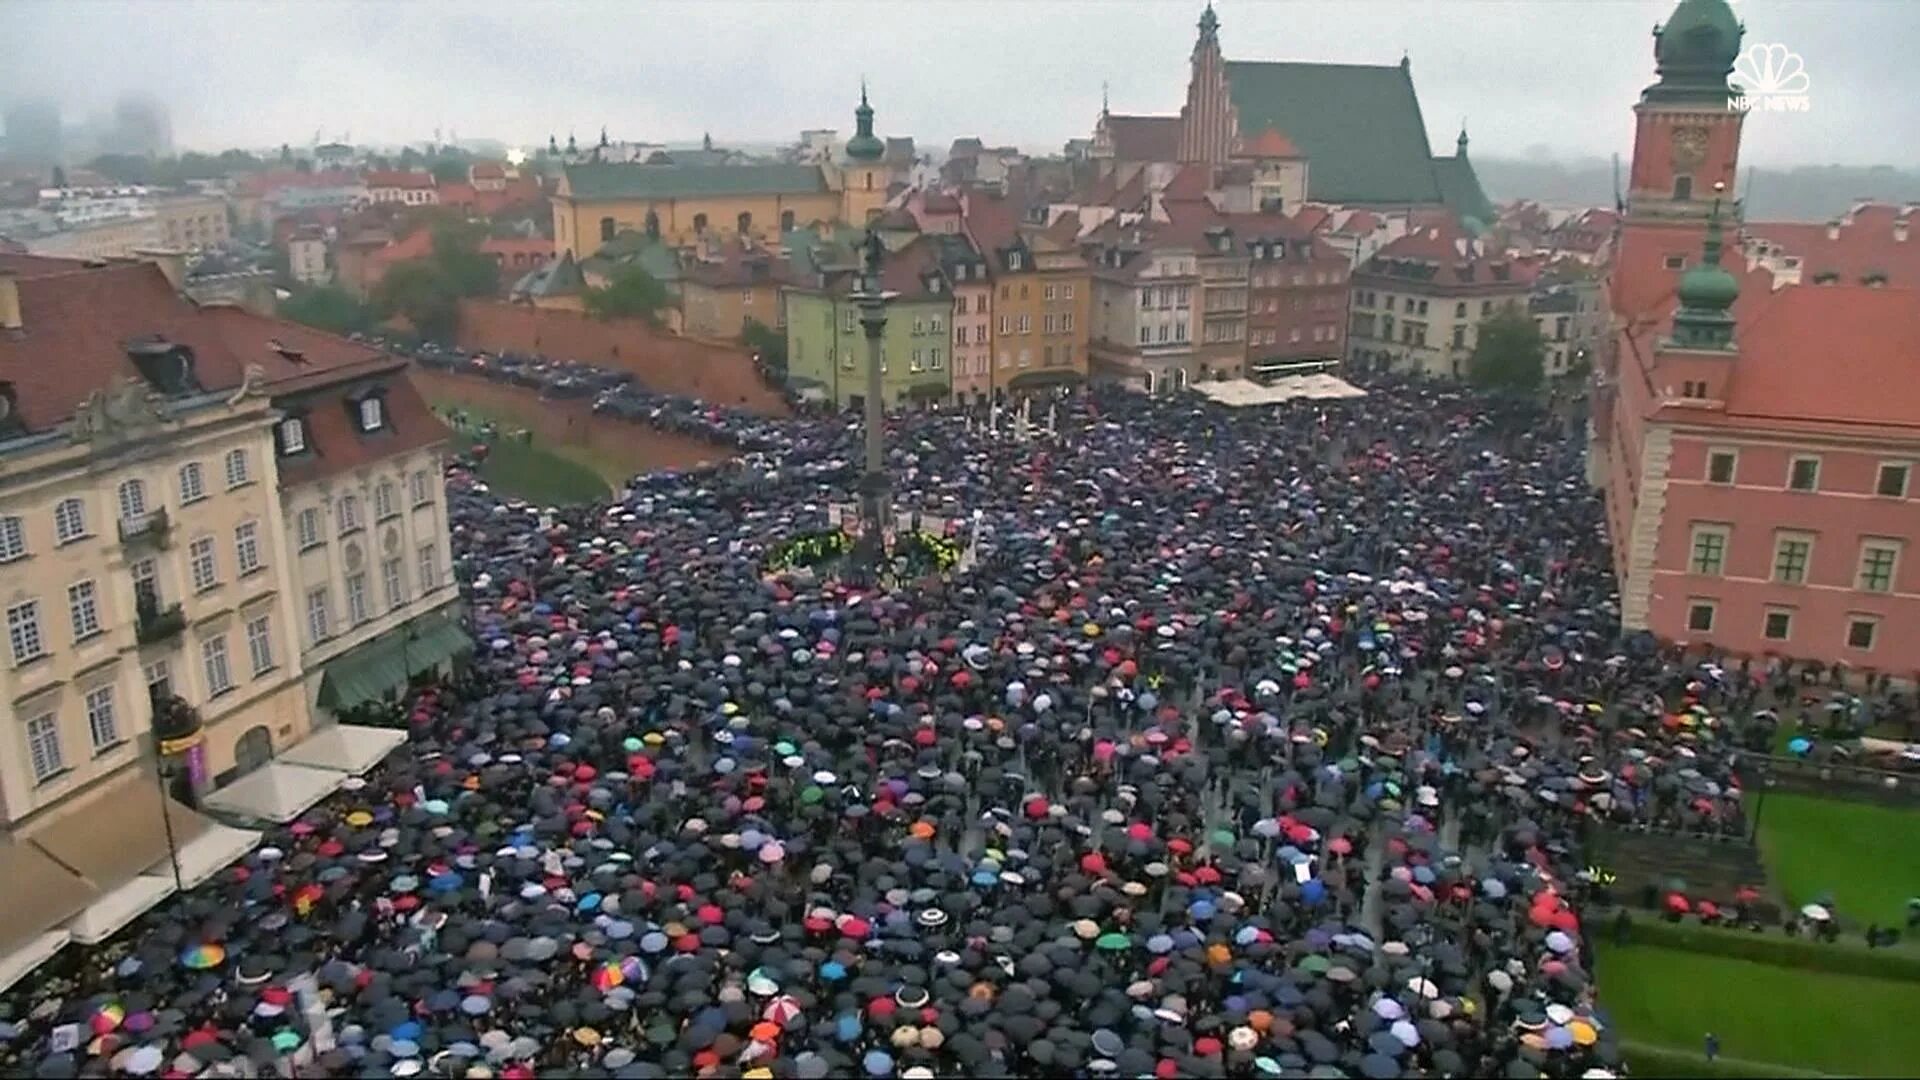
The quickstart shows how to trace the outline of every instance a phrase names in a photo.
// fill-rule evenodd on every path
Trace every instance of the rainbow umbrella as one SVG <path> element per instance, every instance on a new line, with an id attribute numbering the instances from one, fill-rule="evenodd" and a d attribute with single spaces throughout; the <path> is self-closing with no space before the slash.
<path id="1" fill-rule="evenodd" d="M 192 970 L 205 970 L 217 967 L 223 963 L 226 957 L 226 951 L 221 945 L 208 943 L 197 945 L 186 950 L 181 954 L 180 961 L 181 965 Z"/>
<path id="2" fill-rule="evenodd" d="M 592 978 L 592 983 L 596 990 L 604 993 L 621 984 L 625 981 L 625 977 L 618 963 L 607 963 L 595 969 Z"/>
<path id="3" fill-rule="evenodd" d="M 98 1007 L 90 1019 L 90 1027 L 96 1035 L 103 1035 L 118 1029 L 125 1017 L 125 1010 L 119 1003 L 109 1002 Z"/>

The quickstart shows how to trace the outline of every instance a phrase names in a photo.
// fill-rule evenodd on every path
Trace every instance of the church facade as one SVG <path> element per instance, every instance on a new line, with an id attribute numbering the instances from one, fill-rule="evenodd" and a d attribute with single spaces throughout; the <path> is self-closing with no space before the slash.
<path id="1" fill-rule="evenodd" d="M 1121 184 L 1141 168 L 1157 163 L 1205 164 L 1239 182 L 1254 182 L 1267 206 L 1291 212 L 1299 201 L 1398 210 L 1448 209 L 1465 223 L 1489 224 L 1494 214 L 1469 161 L 1464 131 L 1452 157 L 1433 156 L 1407 59 L 1394 66 L 1226 60 L 1220 47 L 1220 22 L 1209 4 L 1199 20 L 1185 102 L 1177 116 L 1118 115 L 1104 109 L 1095 127 L 1091 156 Z"/>

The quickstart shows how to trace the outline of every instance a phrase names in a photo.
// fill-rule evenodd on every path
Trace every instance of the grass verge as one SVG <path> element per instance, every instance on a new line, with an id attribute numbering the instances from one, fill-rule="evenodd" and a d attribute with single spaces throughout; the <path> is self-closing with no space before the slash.
<path id="1" fill-rule="evenodd" d="M 1781 792 L 1767 795 L 1761 817 L 1759 842 L 1773 885 L 1795 909 L 1829 893 L 1837 905 L 1839 917 L 1849 925 L 1904 925 L 1907 900 L 1920 894 L 1920 810 Z"/>

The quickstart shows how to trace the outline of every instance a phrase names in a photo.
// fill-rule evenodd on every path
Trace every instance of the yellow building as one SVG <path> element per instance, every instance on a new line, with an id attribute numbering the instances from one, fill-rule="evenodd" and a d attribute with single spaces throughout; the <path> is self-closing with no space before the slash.
<path id="1" fill-rule="evenodd" d="M 642 233 L 681 247 L 705 239 L 770 238 L 814 222 L 864 222 L 884 206 L 893 177 L 882 142 L 872 132 L 873 113 L 863 91 L 856 114 L 859 132 L 848 142 L 841 160 L 819 164 L 583 164 L 566 166 L 552 200 L 557 250 L 585 259 L 624 230 Z"/>
<path id="2" fill-rule="evenodd" d="M 226 200 L 213 196 L 164 197 L 154 204 L 154 210 L 161 226 L 161 241 L 165 246 L 178 249 L 195 250 L 222 245 L 230 240 L 229 214 Z"/>

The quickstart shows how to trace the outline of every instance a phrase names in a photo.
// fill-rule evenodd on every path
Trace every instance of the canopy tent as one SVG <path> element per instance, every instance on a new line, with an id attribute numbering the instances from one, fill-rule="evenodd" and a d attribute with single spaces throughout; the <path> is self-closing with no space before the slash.
<path id="1" fill-rule="evenodd" d="M 336 770 L 357 776 L 365 774 L 395 749 L 406 742 L 406 734 L 400 730 L 362 725 L 332 724 L 279 755 L 277 760 L 289 764 Z"/>
<path id="2" fill-rule="evenodd" d="M 386 697 L 405 685 L 410 677 L 435 668 L 472 650 L 472 639 L 456 618 L 441 612 L 418 618 L 351 650 L 326 666 L 318 696 L 319 706 L 337 713 Z"/>
<path id="3" fill-rule="evenodd" d="M 1280 403 L 1298 398 L 1331 399 L 1366 397 L 1366 392 L 1332 375 L 1322 373 L 1274 379 L 1268 386 L 1248 380 L 1232 380 L 1194 383 L 1194 390 L 1227 407 L 1252 407 Z"/>
<path id="4" fill-rule="evenodd" d="M 99 890 L 32 843 L 0 842 L 0 911 L 6 914 L 0 921 L 0 987 L 13 978 L 15 960 L 45 949 L 46 943 L 39 940 L 50 935 L 64 936 L 58 925 L 77 914 L 101 896 Z M 60 947 L 56 945 L 45 953 L 49 956 Z"/>
<path id="5" fill-rule="evenodd" d="M 33 843 L 61 864 L 87 880 L 104 894 L 111 892 L 169 857 L 169 828 L 175 849 L 197 839 L 211 824 L 203 816 L 171 799 L 165 801 L 149 773 L 136 769 L 116 779 L 88 806 L 66 815 L 33 835 Z"/>
<path id="6" fill-rule="evenodd" d="M 72 940 L 71 934 L 62 928 L 39 934 L 27 939 L 24 944 L 0 957 L 0 993 L 4 991 L 49 960 Z"/>
<path id="7" fill-rule="evenodd" d="M 290 822 L 340 787 L 347 774 L 338 770 L 290 764 L 275 760 L 262 766 L 233 783 L 204 797 L 201 802 L 208 810 L 244 822 Z"/>
<path id="8" fill-rule="evenodd" d="M 157 905 L 176 890 L 170 876 L 165 878 L 145 875 L 137 875 L 105 894 L 68 922 L 66 926 L 75 941 L 88 945 L 98 944 L 113 936 L 139 916 Z"/>
<path id="9" fill-rule="evenodd" d="M 192 840 L 178 846 L 177 851 L 181 882 L 188 889 L 194 888 L 236 861 L 259 844 L 263 835 L 259 832 L 208 822 L 205 830 Z M 173 859 L 163 858 L 146 872 L 150 875 L 171 879 Z"/>

